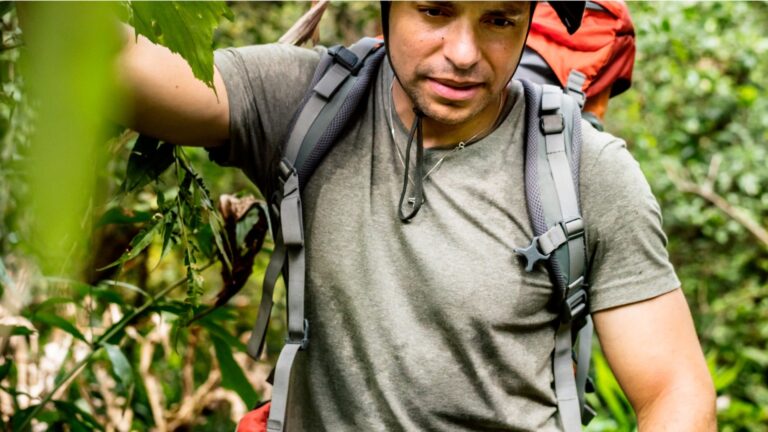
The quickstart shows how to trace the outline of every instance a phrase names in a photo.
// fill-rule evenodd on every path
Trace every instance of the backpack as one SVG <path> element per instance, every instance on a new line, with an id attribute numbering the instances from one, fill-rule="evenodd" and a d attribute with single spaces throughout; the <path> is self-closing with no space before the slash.
<path id="1" fill-rule="evenodd" d="M 559 86 L 576 99 L 584 110 L 581 116 L 599 130 L 603 130 L 602 121 L 584 105 L 586 100 L 593 97 L 597 99 L 602 95 L 607 98 L 617 96 L 630 88 L 635 55 L 635 32 L 627 5 L 622 1 L 593 0 L 586 3 L 581 26 L 577 32 L 570 34 L 563 26 L 556 12 L 549 3 L 541 3 L 536 8 L 525 48 L 515 78 Z"/>
<path id="2" fill-rule="evenodd" d="M 528 245 L 515 249 L 525 263 L 525 270 L 530 272 L 538 262 L 545 261 L 552 281 L 554 299 L 559 308 L 553 363 L 555 390 L 560 418 L 566 432 L 579 431 L 595 414 L 585 402 L 593 330 L 589 311 L 586 279 L 587 263 L 585 228 L 579 208 L 578 186 L 581 145 L 580 112 L 578 104 L 558 87 L 523 81 L 526 103 L 525 187 L 528 211 L 535 235 Z M 347 124 L 354 118 L 356 109 L 374 81 L 385 53 L 382 39 L 365 38 L 350 47 L 334 46 L 320 59 L 311 84 L 294 117 L 278 168 L 279 186 L 269 202 L 275 248 L 265 274 L 258 316 L 248 343 L 249 354 L 256 360 L 262 351 L 272 306 L 275 283 L 282 271 L 286 285 L 288 336 L 271 376 L 273 385 L 271 402 L 261 404 L 242 419 L 237 430 L 241 432 L 265 431 L 280 432 L 285 431 L 289 386 L 294 361 L 299 351 L 310 349 L 310 324 L 304 316 L 305 280 L 305 261 L 301 195 L 302 189 Z"/>

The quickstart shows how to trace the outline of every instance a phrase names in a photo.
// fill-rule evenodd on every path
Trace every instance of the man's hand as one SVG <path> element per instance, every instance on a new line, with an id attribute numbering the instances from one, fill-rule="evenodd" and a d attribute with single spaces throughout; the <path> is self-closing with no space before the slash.
<path id="1" fill-rule="evenodd" d="M 164 47 L 154 44 L 143 36 L 135 37 L 133 29 L 125 25 L 123 34 L 125 45 L 117 64 L 119 82 L 125 87 L 133 106 L 127 111 L 132 114 L 129 118 L 121 119 L 121 123 L 148 135 L 179 145 L 216 146 L 226 141 L 229 135 L 229 109 L 226 89 L 219 72 L 214 67 L 214 84 L 216 92 L 194 77 L 190 67 L 183 58 Z"/>
<path id="2" fill-rule="evenodd" d="M 625 392 L 637 415 L 640 432 L 651 431 L 699 432 L 716 431 L 715 402 L 715 391 L 694 328 L 689 309 L 682 293 L 679 289 L 652 299 L 595 313 L 594 320 L 602 348 L 613 371 Z"/>

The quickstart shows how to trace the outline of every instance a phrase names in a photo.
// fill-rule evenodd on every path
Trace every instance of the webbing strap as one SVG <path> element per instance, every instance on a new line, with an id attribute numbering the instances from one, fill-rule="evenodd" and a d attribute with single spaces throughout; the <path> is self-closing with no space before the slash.
<path id="1" fill-rule="evenodd" d="M 264 342 L 273 304 L 273 298 L 274 288 L 284 263 L 286 255 L 286 250 L 282 238 L 282 234 L 279 229 L 275 236 L 275 247 L 271 256 L 263 281 L 262 297 L 260 303 L 256 322 L 252 330 L 247 347 L 249 355 L 257 361 L 263 348 Z"/>
<path id="2" fill-rule="evenodd" d="M 591 317 L 587 316 L 585 325 L 578 331 L 578 343 L 576 377 L 576 386 L 579 402 L 579 406 L 586 407 L 585 392 L 588 376 L 591 356 L 593 329 L 593 323 Z M 582 409 L 582 419 L 586 414 Z"/>
<path id="3" fill-rule="evenodd" d="M 583 87 L 586 80 L 586 75 L 575 69 L 570 71 L 567 81 L 565 90 L 567 94 L 573 97 L 577 102 L 580 108 L 582 110 L 586 101 L 586 96 L 583 90 Z"/>
<path id="4" fill-rule="evenodd" d="M 570 323 L 561 322 L 556 333 L 555 340 L 555 349 L 553 359 L 553 366 L 555 390 L 560 418 L 565 432 L 581 432 L 581 421 L 580 408 L 578 394 L 574 374 L 572 356 L 572 342 L 571 327 Z"/>
<path id="5" fill-rule="evenodd" d="M 297 354 L 302 348 L 302 344 L 289 342 L 283 347 L 274 371 L 274 382 L 272 394 L 272 399 L 269 416 L 267 423 L 267 430 L 270 432 L 284 432 L 285 427 L 291 375 Z"/>
<path id="6" fill-rule="evenodd" d="M 564 120 L 561 108 L 562 104 L 562 90 L 555 86 L 543 85 L 543 91 L 541 108 L 543 112 L 542 121 L 546 154 L 561 216 L 561 221 L 566 221 L 580 219 L 580 215 L 577 192 L 574 184 L 569 157 L 565 149 Z M 561 270 L 566 273 L 566 279 L 569 284 L 577 280 L 582 276 L 585 266 L 584 239 L 582 234 L 569 239 L 568 246 L 568 267 Z"/>

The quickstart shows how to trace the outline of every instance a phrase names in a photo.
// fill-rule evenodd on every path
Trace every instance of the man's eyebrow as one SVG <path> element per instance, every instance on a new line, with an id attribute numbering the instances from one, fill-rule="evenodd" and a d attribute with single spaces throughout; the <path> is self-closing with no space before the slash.
<path id="1" fill-rule="evenodd" d="M 485 11 L 485 13 L 494 15 L 499 14 L 508 14 L 515 15 L 522 14 L 525 10 L 525 6 L 528 2 L 510 1 L 505 1 L 501 7 L 492 9 Z"/>

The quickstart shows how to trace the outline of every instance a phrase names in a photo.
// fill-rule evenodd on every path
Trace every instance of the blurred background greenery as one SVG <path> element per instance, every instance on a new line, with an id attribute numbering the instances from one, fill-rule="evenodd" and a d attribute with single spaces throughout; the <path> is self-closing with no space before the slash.
<path id="1" fill-rule="evenodd" d="M 109 23 L 114 15 L 132 23 L 139 17 L 151 17 L 144 31 L 168 46 L 201 39 L 203 53 L 215 48 L 276 41 L 311 5 L 305 2 L 213 3 L 163 3 L 137 8 L 129 2 L 109 5 L 45 4 L 23 10 L 22 33 L 14 4 L 0 1 L 0 286 L 0 427 L 13 431 L 33 426 L 35 430 L 230 430 L 256 399 L 270 392 L 264 381 L 282 343 L 284 302 L 278 301 L 264 357 L 258 363 L 248 359 L 243 348 L 255 316 L 259 287 L 271 246 L 269 238 L 253 264 L 253 275 L 227 305 L 196 321 L 191 319 L 212 304 L 231 278 L 221 274 L 220 251 L 248 252 L 242 234 L 216 243 L 229 219 L 212 211 L 220 195 L 260 196 L 241 173 L 211 164 L 200 149 L 170 150 L 169 169 L 161 174 L 127 161 L 136 145 L 136 135 L 105 122 L 125 105 L 117 89 L 105 78 L 116 50 Z M 631 2 L 638 48 L 633 88 L 610 103 L 606 128 L 627 141 L 661 203 L 671 256 L 679 273 L 718 392 L 718 420 L 722 431 L 768 431 L 768 173 L 766 169 L 768 132 L 767 2 Z M 333 2 L 320 25 L 320 44 L 332 45 L 379 33 L 377 3 Z M 633 431 L 636 420 L 598 350 L 595 358 L 598 416 L 588 428 L 592 431 Z M 259 225 L 253 212 L 235 223 L 240 234 Z M 182 16 L 203 20 L 194 26 L 183 24 Z M 211 67 L 203 55 L 197 68 Z M 117 260 L 118 266 L 96 271 Z M 147 181 L 128 184 L 142 175 Z"/>

